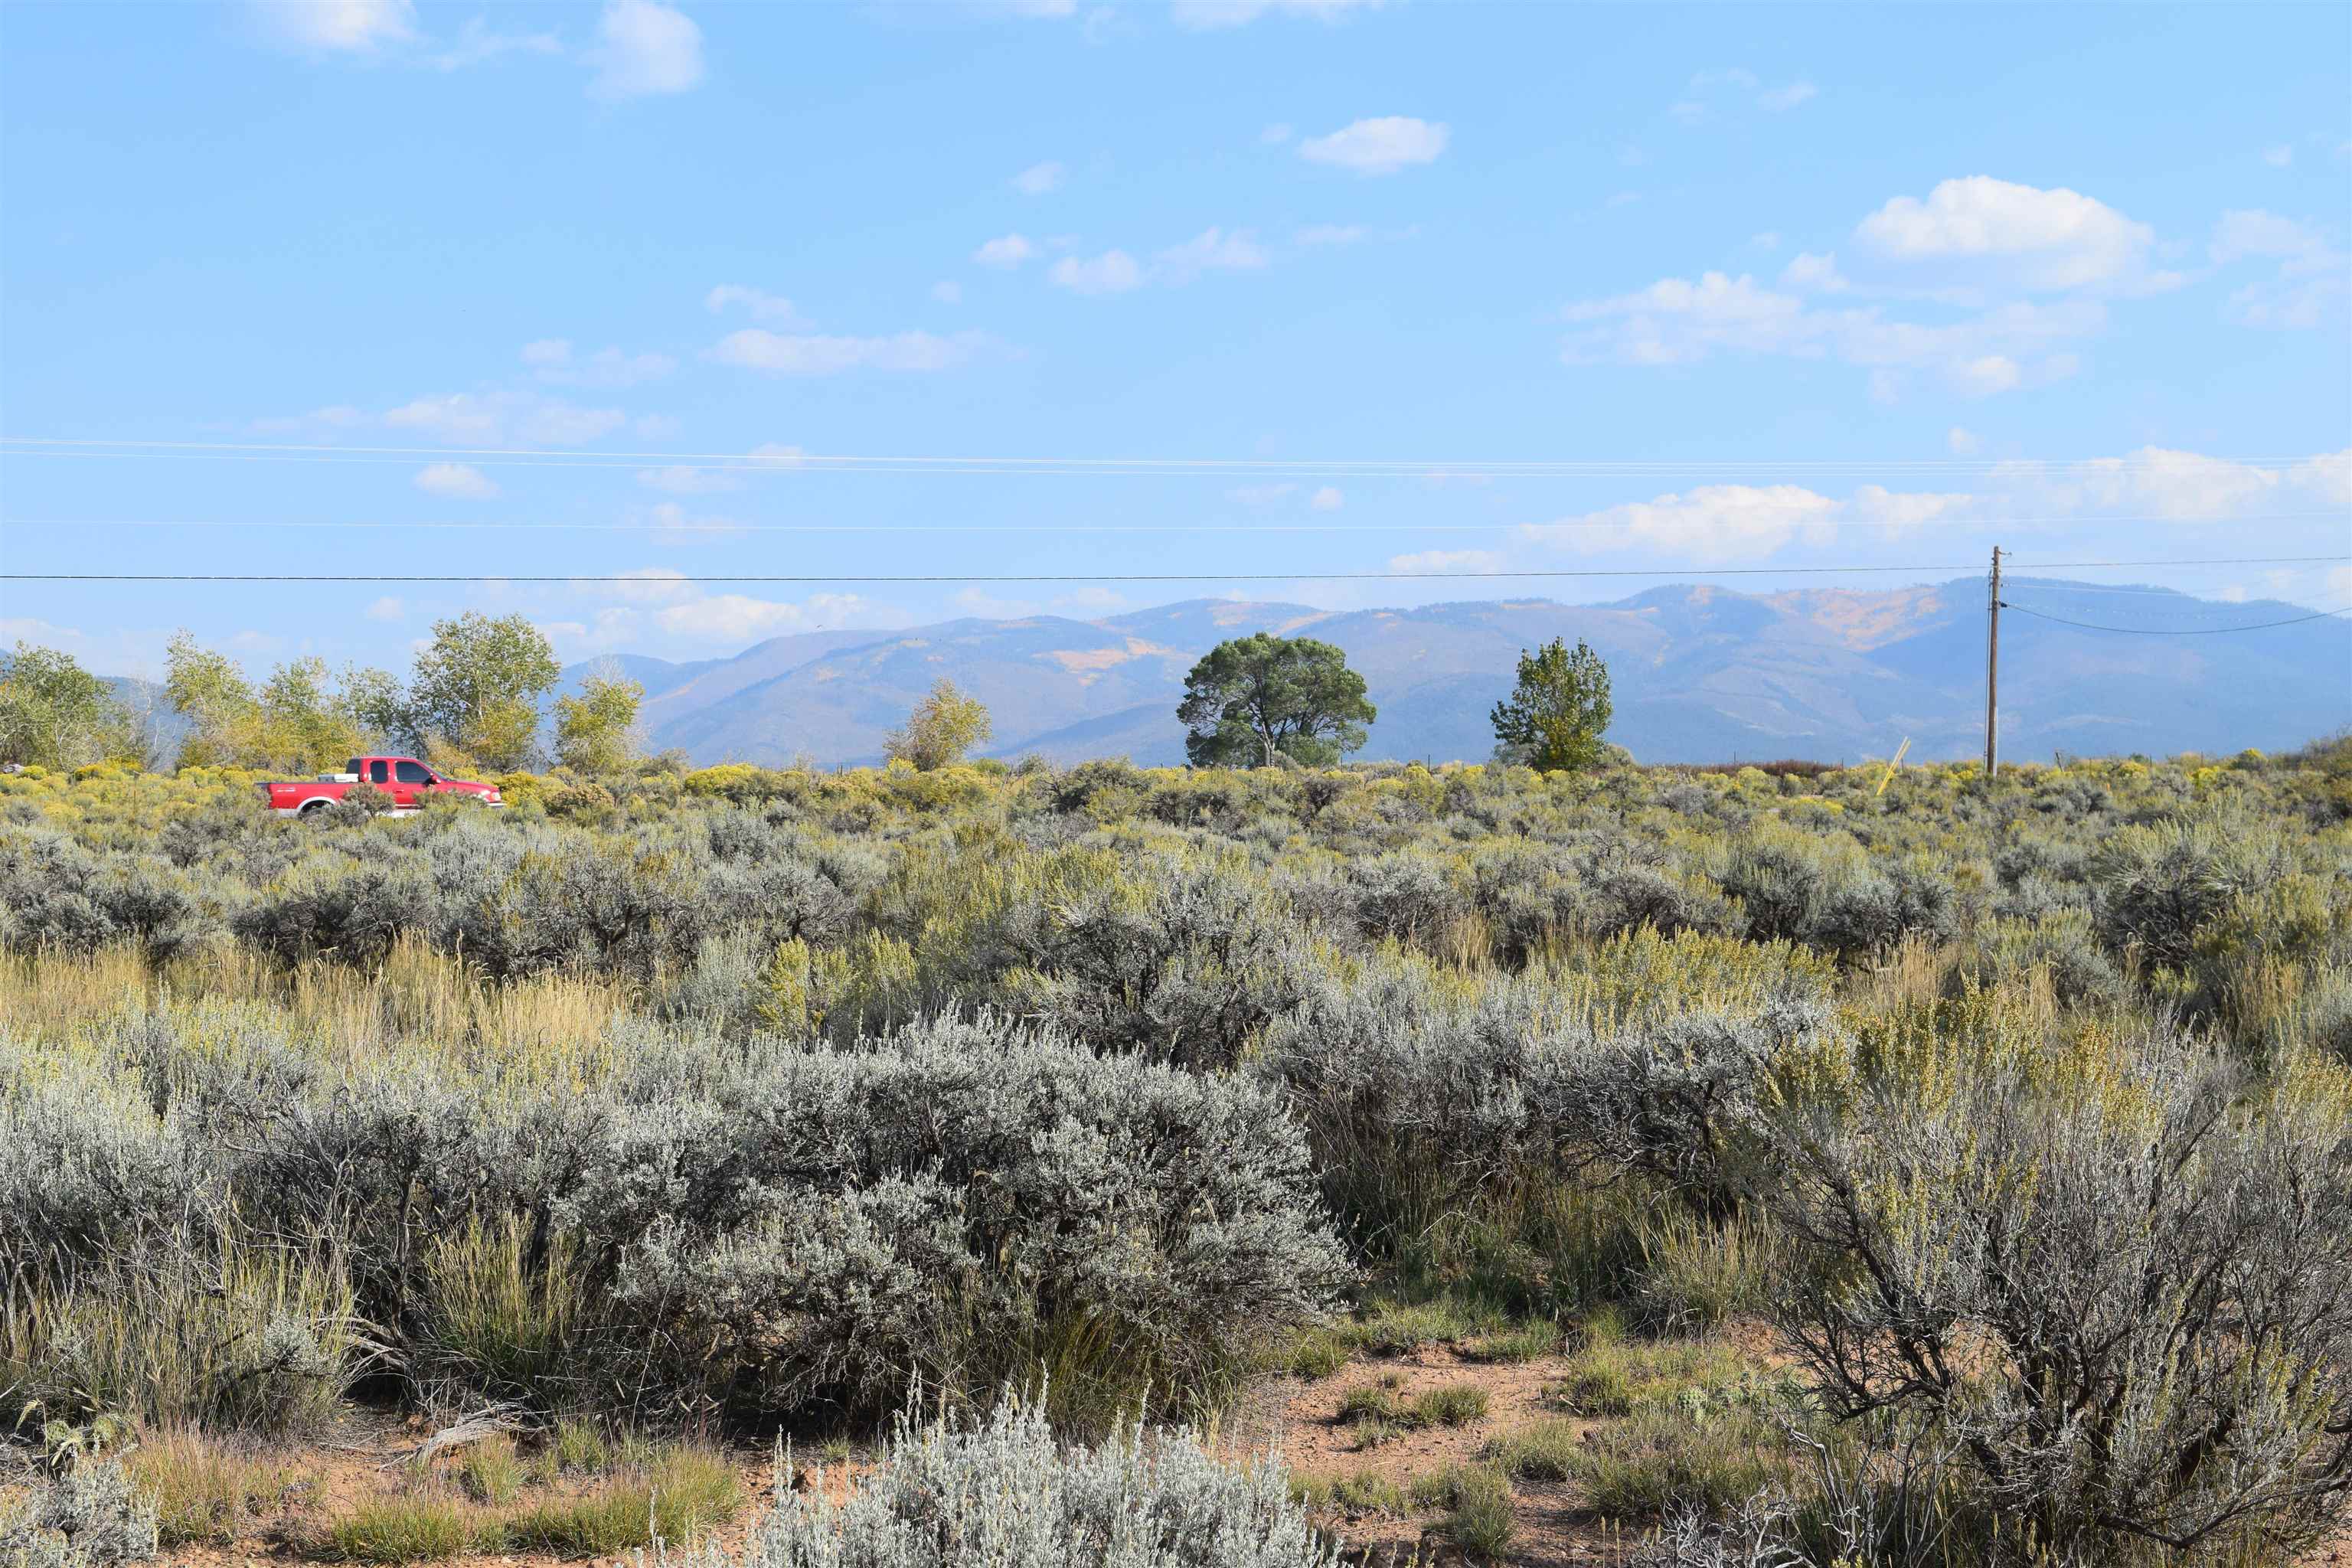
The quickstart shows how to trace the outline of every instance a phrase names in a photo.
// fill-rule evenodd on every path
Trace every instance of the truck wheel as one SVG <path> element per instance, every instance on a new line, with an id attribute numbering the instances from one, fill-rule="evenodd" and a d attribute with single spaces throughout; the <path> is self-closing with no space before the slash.
<path id="1" fill-rule="evenodd" d="M 321 799 L 314 799 L 304 804 L 298 814 L 299 817 L 309 818 L 330 810 L 333 803 Z"/>

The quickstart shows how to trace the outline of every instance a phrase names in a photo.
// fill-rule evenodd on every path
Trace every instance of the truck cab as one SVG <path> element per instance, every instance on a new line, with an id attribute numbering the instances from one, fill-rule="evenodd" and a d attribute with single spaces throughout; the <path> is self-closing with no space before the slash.
<path id="1" fill-rule="evenodd" d="M 496 784 L 445 778 L 414 757 L 383 755 L 350 758 L 340 773 L 323 774 L 312 781 L 272 781 L 257 785 L 270 809 L 279 814 L 301 816 L 325 810 L 347 796 L 351 789 L 363 783 L 385 795 L 394 812 L 406 813 L 418 809 L 425 795 L 468 795 L 492 805 L 504 805 Z"/>

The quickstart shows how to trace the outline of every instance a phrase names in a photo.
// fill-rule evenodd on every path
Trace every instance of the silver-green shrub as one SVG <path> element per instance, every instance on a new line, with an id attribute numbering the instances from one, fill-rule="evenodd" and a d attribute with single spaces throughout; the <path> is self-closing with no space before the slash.
<path id="1" fill-rule="evenodd" d="M 152 1559 L 158 1551 L 156 1510 L 152 1501 L 135 1495 L 118 1461 L 105 1459 L 82 1463 L 37 1481 L 29 1497 L 12 1509 L 0 1500 L 0 1568 L 105 1568 Z"/>
<path id="2" fill-rule="evenodd" d="M 1211 1456 L 1191 1430 L 1129 1427 L 1094 1447 L 1059 1443 L 1038 1405 L 1007 1398 L 978 1425 L 918 1424 L 902 1416 L 880 1468 L 843 1503 L 829 1502 L 821 1489 L 792 1491 L 739 1558 L 711 1552 L 696 1562 L 755 1568 L 1337 1568 L 1345 1559 L 1289 1498 L 1286 1475 L 1270 1455 L 1232 1467 Z"/>
<path id="3" fill-rule="evenodd" d="M 894 1402 L 912 1379 L 969 1394 L 1045 1363 L 1187 1392 L 1206 1386 L 1266 1332 L 1318 1318 L 1352 1272 L 1320 1211 L 1305 1140 L 1272 1086 L 1097 1053 L 986 1015 L 931 1019 L 842 1051 L 765 1039 L 742 1047 L 638 1026 L 625 1038 L 621 1066 L 589 1083 L 478 1075 L 417 1054 L 331 1066 L 213 1026 L 183 1039 L 141 1037 L 142 1064 L 86 1058 L 0 1095 L 0 1234 L 11 1263 L 97 1280 L 129 1259 L 199 1258 L 221 1227 L 323 1241 L 357 1292 L 361 1314 L 398 1343 L 436 1342 L 435 1244 L 475 1226 L 521 1227 L 525 1299 L 556 1268 L 597 1308 L 576 1318 L 570 1374 L 647 1399 L 787 1409 L 818 1397 L 869 1406 Z"/>

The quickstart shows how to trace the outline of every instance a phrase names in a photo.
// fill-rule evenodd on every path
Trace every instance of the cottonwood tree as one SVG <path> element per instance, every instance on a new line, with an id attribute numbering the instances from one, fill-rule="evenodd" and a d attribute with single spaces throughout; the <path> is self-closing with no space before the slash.
<path id="1" fill-rule="evenodd" d="M 617 666 L 608 661 L 583 680 L 578 695 L 557 698 L 555 751 L 558 763 L 574 771 L 593 775 L 619 772 L 634 761 L 639 750 L 638 714 L 645 692 L 641 682 L 622 679 Z"/>
<path id="2" fill-rule="evenodd" d="M 949 679 L 941 678 L 903 724 L 886 736 L 885 755 L 890 761 L 904 761 L 923 773 L 961 762 L 969 749 L 992 738 L 992 721 L 986 707 L 977 700 L 961 693 Z"/>
<path id="3" fill-rule="evenodd" d="M 1309 638 L 1283 638 L 1262 633 L 1221 643 L 1192 668 L 1178 717 L 1189 729 L 1187 758 L 1194 766 L 1270 766 L 1277 755 L 1311 766 L 1328 765 L 1366 742 L 1366 726 L 1377 719 L 1362 678 L 1347 667 L 1341 648 Z"/>
<path id="4" fill-rule="evenodd" d="M 144 763 L 146 748 L 134 715 L 100 679 L 83 669 L 68 654 L 19 641 L 11 654 L 0 655 L 0 763 L 52 767 L 75 767 L 108 761 Z"/>
<path id="5" fill-rule="evenodd" d="M 1501 756 L 1542 771 L 1580 771 L 1597 765 L 1604 756 L 1602 737 L 1612 717 L 1610 675 L 1601 658 L 1580 639 L 1572 650 L 1559 637 L 1532 653 L 1523 651 L 1518 660 L 1517 685 L 1509 699 L 1495 706 L 1491 717 Z"/>
<path id="6" fill-rule="evenodd" d="M 562 670 L 545 637 L 520 613 L 496 617 L 470 610 L 457 618 L 436 621 L 432 643 L 418 655 L 410 686 L 405 726 L 421 743 L 438 742 L 488 770 L 505 771 L 526 767 L 538 752 L 539 701 L 560 680 Z"/>
<path id="7" fill-rule="evenodd" d="M 260 754 L 259 714 L 251 687 L 238 665 L 225 654 L 203 647 L 189 631 L 177 631 L 167 645 L 164 694 L 173 708 L 189 725 L 178 756 L 181 766 L 266 765 L 268 759 Z"/>
<path id="8" fill-rule="evenodd" d="M 331 766 L 377 747 L 399 706 L 397 684 L 383 671 L 348 666 L 338 679 L 321 658 L 310 656 L 279 664 L 257 691 L 232 658 L 202 646 L 184 629 L 168 644 L 164 696 L 190 725 L 178 757 L 179 764 L 309 771 Z"/>

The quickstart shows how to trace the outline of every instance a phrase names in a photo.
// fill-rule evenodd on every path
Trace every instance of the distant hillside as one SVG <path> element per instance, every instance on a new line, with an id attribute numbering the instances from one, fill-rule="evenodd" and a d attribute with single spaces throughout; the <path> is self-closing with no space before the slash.
<path id="1" fill-rule="evenodd" d="M 1508 689 L 1517 653 L 1555 637 L 1588 640 L 1611 664 L 1617 706 L 1611 737 L 1644 761 L 1704 761 L 1801 755 L 1833 760 L 1887 754 L 1907 736 L 1919 757 L 1967 756 L 1982 744 L 1984 588 L 1975 578 L 1939 585 L 1746 595 L 1713 586 L 1675 585 L 1592 606 L 1531 599 L 1338 613 L 1293 605 L 1196 600 L 1104 618 L 961 619 L 896 632 L 832 631 L 772 639 L 730 658 L 684 665 L 631 656 L 621 665 L 647 687 L 646 731 L 655 748 L 682 748 L 699 763 L 877 762 L 886 734 L 941 674 L 986 701 L 996 723 L 992 755 L 1068 761 L 1120 753 L 1148 764 L 1182 761 L 1182 731 L 1173 717 L 1186 671 L 1217 640 L 1264 629 L 1313 636 L 1343 647 L 1381 712 L 1363 759 L 1476 759 L 1492 752 L 1487 710 Z M 2288 619 L 2305 611 L 2275 602 L 2223 604 L 2166 591 L 2011 578 L 2005 596 L 2057 619 L 2013 612 L 2003 618 L 2003 740 L 2011 756 L 2286 747 L 2352 722 L 2352 624 L 2336 617 L 2221 637 L 2184 632 Z M 2141 631 L 2088 630 L 2063 620 Z"/>

